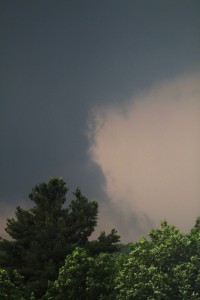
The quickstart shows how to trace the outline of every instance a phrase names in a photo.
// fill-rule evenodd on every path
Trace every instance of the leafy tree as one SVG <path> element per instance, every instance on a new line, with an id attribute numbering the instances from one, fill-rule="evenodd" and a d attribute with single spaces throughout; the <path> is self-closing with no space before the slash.
<path id="1" fill-rule="evenodd" d="M 108 300 L 112 300 L 116 299 L 114 288 L 115 268 L 115 256 L 111 254 L 106 253 L 102 253 L 95 257 L 91 257 L 85 249 L 80 248 L 76 248 L 73 253 L 68 255 L 66 258 L 64 266 L 60 269 L 58 279 L 54 283 L 49 289 L 45 297 L 46 300 L 91 300 L 95 299 Z"/>
<path id="2" fill-rule="evenodd" d="M 67 188 L 63 179 L 57 178 L 51 178 L 48 183 L 42 183 L 34 187 L 29 197 L 34 202 L 35 206 L 29 210 L 25 210 L 20 207 L 16 208 L 16 218 L 8 219 L 6 230 L 12 238 L 12 240 L 4 240 L 0 241 L 0 263 L 9 271 L 16 269 L 19 273 L 25 277 L 26 284 L 31 292 L 33 290 L 38 298 L 45 292 L 48 280 L 55 280 L 57 276 L 59 268 L 63 265 L 66 255 L 72 251 L 75 246 L 81 246 L 85 244 L 93 231 L 97 221 L 98 205 L 95 201 L 90 201 L 82 195 L 78 188 L 74 194 L 75 198 L 67 208 L 63 208 L 66 198 Z"/>
<path id="3" fill-rule="evenodd" d="M 10 276 L 5 269 L 0 269 L 0 299 L 3 300 L 25 300 L 23 296 L 22 297 L 23 285 L 23 279 L 15 270 Z"/>
<path id="4" fill-rule="evenodd" d="M 196 226 L 192 231 L 191 234 L 185 235 L 183 234 L 173 226 L 169 226 L 166 221 L 161 223 L 161 229 L 152 230 L 149 235 L 150 236 L 150 240 L 143 238 L 136 243 L 132 245 L 132 250 L 124 263 L 116 279 L 116 283 L 117 299 L 121 300 L 144 299 L 186 300 L 193 299 L 200 299 L 200 258 L 198 250 L 200 245 L 199 230 Z"/>
<path id="5" fill-rule="evenodd" d="M 161 222 L 161 228 L 152 230 L 149 235 L 148 239 L 142 238 L 134 244 L 129 245 L 131 251 L 127 248 L 120 253 L 114 254 L 108 252 L 91 256 L 91 252 L 78 248 L 70 255 L 67 256 L 65 264 L 60 270 L 58 280 L 54 282 L 52 289 L 49 289 L 51 297 L 44 298 L 50 300 L 65 300 L 69 299 L 74 300 L 78 299 L 93 300 L 93 299 L 102 300 L 106 299 L 113 300 L 131 300 L 135 299 L 142 300 L 200 300 L 200 241 L 199 218 L 189 234 L 183 234 L 173 226 L 168 225 L 166 221 Z"/>
<path id="6" fill-rule="evenodd" d="M 91 266 L 87 274 L 87 279 L 86 283 L 87 287 L 88 299 L 93 300 L 93 299 L 106 300 L 116 300 L 115 287 L 116 265 L 117 258 L 119 254 L 101 253 L 99 255 L 94 258 L 92 268 Z"/>
<path id="7" fill-rule="evenodd" d="M 80 248 L 76 248 L 72 253 L 67 256 L 65 262 L 64 266 L 60 269 L 58 278 L 53 285 L 49 290 L 45 298 L 49 300 L 63 300 L 67 299 L 72 300 L 78 299 L 83 300 L 87 298 L 85 298 L 86 292 L 86 281 L 87 273 L 89 269 L 92 264 L 92 258 L 88 256 L 86 250 Z"/>
<path id="8" fill-rule="evenodd" d="M 122 253 L 129 254 L 130 252 L 130 245 L 132 244 L 128 243 L 129 244 L 119 244 L 118 248 L 119 246 L 119 252 Z"/>

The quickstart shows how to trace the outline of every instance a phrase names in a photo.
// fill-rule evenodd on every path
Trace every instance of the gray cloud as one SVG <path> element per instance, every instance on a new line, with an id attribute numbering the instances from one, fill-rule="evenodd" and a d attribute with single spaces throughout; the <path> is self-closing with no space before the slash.
<path id="1" fill-rule="evenodd" d="M 155 84 L 150 90 L 142 92 L 120 105 L 118 104 L 93 108 L 89 125 L 90 153 L 91 160 L 99 165 L 105 178 L 104 189 L 110 200 L 110 204 L 118 213 L 119 218 L 112 221 L 109 218 L 110 214 L 105 207 L 100 218 L 105 227 L 106 222 L 111 226 L 115 224 L 121 225 L 121 232 L 132 224 L 136 224 L 135 228 L 127 229 L 127 239 L 132 239 L 133 233 L 145 233 L 152 224 L 158 225 L 161 219 L 166 218 L 169 222 L 174 224 L 184 231 L 189 230 L 194 223 L 196 218 L 200 213 L 200 187 L 199 183 L 200 173 L 200 77 L 196 74 L 192 76 L 184 76 L 160 83 Z M 135 222 L 130 222 L 131 214 Z"/>

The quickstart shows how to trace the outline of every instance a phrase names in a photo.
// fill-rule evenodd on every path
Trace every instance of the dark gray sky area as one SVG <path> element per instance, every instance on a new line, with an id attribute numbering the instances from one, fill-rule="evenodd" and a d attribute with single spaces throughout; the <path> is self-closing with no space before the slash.
<path id="1" fill-rule="evenodd" d="M 5 225 L 6 218 L 12 215 L 16 206 L 30 207 L 28 195 L 34 185 L 55 176 L 62 176 L 72 192 L 78 185 L 87 197 L 98 200 L 101 210 L 98 228 L 108 230 L 113 227 L 119 231 L 124 241 L 134 239 L 138 234 L 143 233 L 155 223 L 156 218 L 164 216 L 159 214 L 155 216 L 148 210 L 134 202 L 134 197 L 144 199 L 140 192 L 132 191 L 129 196 L 135 204 L 129 209 L 130 203 L 123 200 L 128 197 L 122 193 L 120 198 L 115 202 L 113 193 L 110 186 L 112 177 L 114 183 L 121 182 L 120 190 L 130 190 L 118 174 L 116 178 L 107 175 L 113 172 L 118 173 L 113 166 L 122 169 L 124 155 L 113 160 L 115 153 L 124 152 L 118 145 L 119 137 L 124 137 L 120 143 L 131 139 L 134 130 L 133 149 L 146 134 L 136 121 L 128 123 L 128 127 L 124 127 L 120 120 L 116 124 L 121 124 L 116 137 L 111 134 L 107 136 L 96 129 L 99 118 L 106 115 L 114 122 L 107 128 L 113 128 L 113 133 L 118 125 L 112 127 L 116 120 L 108 112 L 127 109 L 127 105 L 142 103 L 148 108 L 135 109 L 129 120 L 137 120 L 137 115 L 142 117 L 144 125 L 147 119 L 152 125 L 152 120 L 148 115 L 154 105 L 147 91 L 163 82 L 170 82 L 168 89 L 176 90 L 177 85 L 182 92 L 185 85 L 176 83 L 179 77 L 194 76 L 188 81 L 196 84 L 191 89 L 191 95 L 197 94 L 198 101 L 190 102 L 190 95 L 178 111 L 198 111 L 199 95 L 197 88 L 199 80 L 200 60 L 200 0 L 170 0 L 166 1 L 154 0 L 69 1 L 59 0 L 27 1 L 1 0 L 0 5 L 0 153 L 0 203 L 1 227 Z M 142 181 L 146 172 L 142 161 L 135 169 L 142 182 L 148 182 L 148 176 Z M 175 103 L 178 99 L 169 92 L 165 98 L 166 102 Z M 116 147 L 110 152 L 102 152 L 101 147 L 108 149 L 108 140 Z M 150 178 L 160 178 L 160 172 L 148 173 Z M 161 135 L 172 137 L 173 127 Z M 162 108 L 155 106 L 155 110 L 169 112 L 171 108 Z M 129 158 L 127 166 L 134 161 L 134 157 L 125 153 Z M 190 121 L 184 132 L 193 129 Z M 162 141 L 164 147 L 169 149 L 159 135 L 156 141 Z M 141 95 L 136 102 L 134 95 L 145 94 L 145 99 Z M 153 127 L 150 135 L 155 136 L 154 131 L 157 126 Z M 160 194 L 167 193 L 164 187 Z M 139 187 L 141 181 L 134 180 Z M 132 126 L 129 136 L 125 135 Z M 153 202 L 151 207 L 160 205 Z M 93 137 L 88 138 L 92 130 Z M 166 125 L 171 120 L 166 118 Z M 162 119 L 157 123 L 163 125 Z M 149 142 L 144 138 L 143 144 Z M 193 127 L 197 128 L 197 120 Z M 127 167 L 127 177 L 130 171 Z M 158 94 L 162 94 L 162 87 Z M 91 114 L 94 119 L 91 123 Z M 197 149 L 198 144 L 192 148 Z M 134 178 L 139 178 L 131 173 Z"/>

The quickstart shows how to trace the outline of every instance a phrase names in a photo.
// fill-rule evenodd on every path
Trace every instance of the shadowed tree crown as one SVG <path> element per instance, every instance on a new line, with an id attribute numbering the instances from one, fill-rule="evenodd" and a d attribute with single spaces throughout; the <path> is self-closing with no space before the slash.
<path id="1" fill-rule="evenodd" d="M 16 269 L 19 273 L 25 277 L 30 290 L 35 292 L 38 297 L 44 293 L 47 286 L 47 281 L 56 279 L 59 268 L 63 265 L 67 253 L 71 253 L 75 246 L 84 246 L 93 231 L 97 223 L 98 205 L 95 201 L 90 201 L 82 195 L 79 189 L 74 192 L 75 199 L 73 199 L 67 208 L 63 208 L 66 198 L 66 194 L 68 190 L 65 183 L 62 178 L 52 178 L 46 183 L 41 183 L 35 186 L 29 196 L 31 200 L 35 203 L 34 207 L 28 210 L 25 210 L 19 206 L 16 209 L 16 217 L 7 220 L 6 232 L 11 236 L 12 240 L 2 240 L 0 243 L 0 257 L 1 265 L 9 271 Z"/>

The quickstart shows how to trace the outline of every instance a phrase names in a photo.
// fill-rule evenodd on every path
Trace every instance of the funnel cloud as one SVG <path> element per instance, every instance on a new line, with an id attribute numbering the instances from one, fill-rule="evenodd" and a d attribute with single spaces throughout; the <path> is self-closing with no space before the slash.
<path id="1" fill-rule="evenodd" d="M 137 230 L 141 234 L 145 234 L 151 225 L 158 226 L 161 219 L 166 219 L 170 223 L 175 225 L 185 233 L 194 225 L 196 217 L 200 215 L 200 110 L 200 75 L 178 77 L 173 80 L 155 84 L 150 90 L 144 91 L 121 104 L 110 105 L 97 107 L 92 110 L 89 126 L 90 152 L 90 159 L 99 166 L 105 178 L 104 189 L 110 201 L 109 205 L 115 207 L 119 214 L 128 220 L 131 214 L 136 216 L 140 220 Z M 129 236 L 131 240 L 135 229 L 132 228 Z M 105 214 L 102 218 L 109 218 Z"/>

